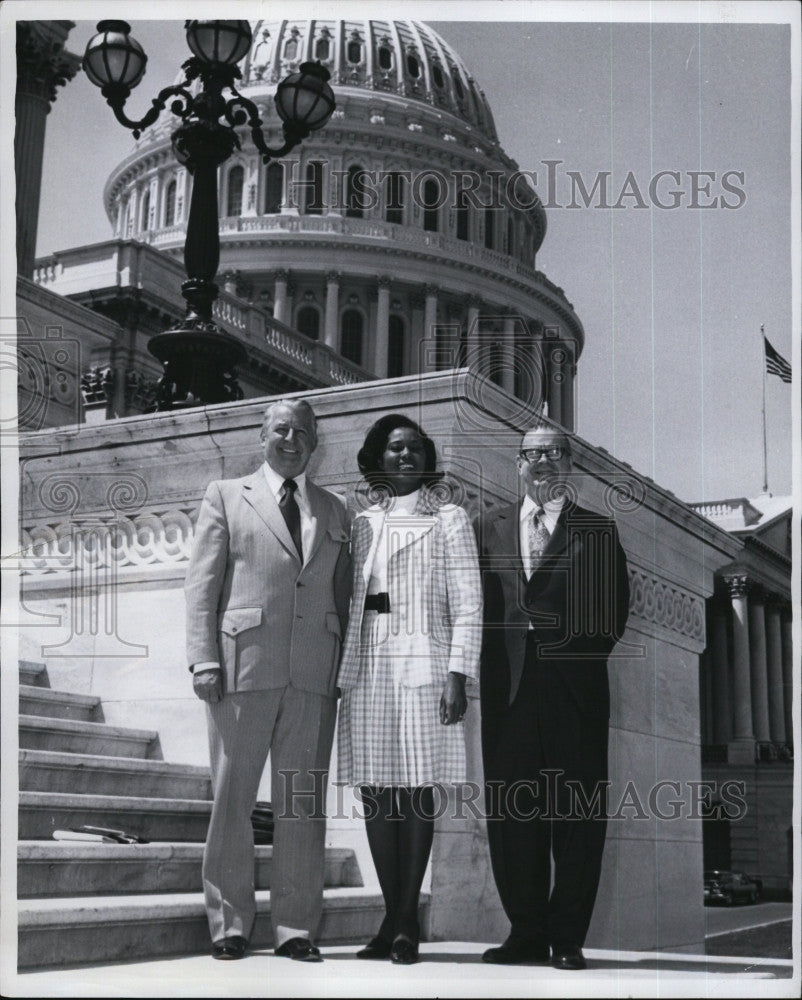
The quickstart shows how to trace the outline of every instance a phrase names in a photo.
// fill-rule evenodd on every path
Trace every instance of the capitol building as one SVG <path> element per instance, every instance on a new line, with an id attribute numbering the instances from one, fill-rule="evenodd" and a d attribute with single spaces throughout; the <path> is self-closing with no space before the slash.
<path id="1" fill-rule="evenodd" d="M 537 269 L 537 255 L 546 234 L 546 214 L 530 182 L 500 145 L 490 108 L 478 82 L 456 52 L 430 27 L 414 21 L 333 20 L 256 22 L 238 90 L 258 106 L 269 145 L 281 144 L 281 123 L 271 98 L 279 81 L 307 61 L 317 61 L 330 72 L 337 107 L 330 122 L 284 158 L 265 165 L 243 126 L 241 149 L 219 169 L 220 283 L 225 290 L 216 306 L 216 321 L 246 344 L 249 358 L 238 372 L 245 397 L 470 366 L 523 400 L 546 401 L 549 416 L 574 429 L 574 377 L 584 342 L 584 328 L 563 291 Z M 147 348 L 148 338 L 181 315 L 180 264 L 186 233 L 191 177 L 175 160 L 170 139 L 176 122 L 164 114 L 109 176 L 103 196 L 113 238 L 106 244 L 61 252 L 38 262 L 36 282 L 118 321 L 124 315 L 125 339 L 93 352 L 92 373 L 83 373 L 86 403 L 107 403 L 105 416 L 122 416 L 148 409 L 147 383 L 161 372 Z M 165 268 L 162 254 L 176 262 L 175 275 Z"/>

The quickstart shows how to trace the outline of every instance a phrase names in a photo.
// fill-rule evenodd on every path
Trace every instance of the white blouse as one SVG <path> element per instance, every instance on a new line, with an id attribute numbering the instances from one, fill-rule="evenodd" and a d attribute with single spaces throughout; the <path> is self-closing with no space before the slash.
<path id="1" fill-rule="evenodd" d="M 388 591 L 387 572 L 389 559 L 391 554 L 388 550 L 386 526 L 393 519 L 407 519 L 414 513 L 420 494 L 420 488 L 410 494 L 393 498 L 383 520 L 381 529 L 373 540 L 372 551 L 368 557 L 368 563 L 371 567 L 371 574 L 368 589 L 369 595 Z"/>

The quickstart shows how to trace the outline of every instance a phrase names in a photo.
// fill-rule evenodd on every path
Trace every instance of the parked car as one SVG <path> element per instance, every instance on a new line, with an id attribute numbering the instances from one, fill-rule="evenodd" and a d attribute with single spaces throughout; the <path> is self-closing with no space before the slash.
<path id="1" fill-rule="evenodd" d="M 704 904 L 720 903 L 727 906 L 740 902 L 755 904 L 760 897 L 762 890 L 762 881 L 758 878 L 739 872 L 716 870 L 704 872 Z"/>

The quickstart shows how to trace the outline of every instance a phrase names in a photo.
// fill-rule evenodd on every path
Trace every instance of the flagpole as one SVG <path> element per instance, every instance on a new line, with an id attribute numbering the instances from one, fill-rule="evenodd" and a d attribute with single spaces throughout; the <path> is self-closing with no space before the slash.
<path id="1" fill-rule="evenodd" d="M 761 351 L 762 373 L 762 414 L 763 436 L 763 494 L 768 493 L 767 458 L 766 408 L 766 346 L 764 326 L 765 325 L 761 324 Z"/>

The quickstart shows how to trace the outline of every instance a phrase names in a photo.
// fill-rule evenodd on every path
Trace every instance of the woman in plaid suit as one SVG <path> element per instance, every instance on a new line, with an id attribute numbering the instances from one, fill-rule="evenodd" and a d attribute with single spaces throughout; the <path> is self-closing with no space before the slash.
<path id="1" fill-rule="evenodd" d="M 434 806 L 433 783 L 465 781 L 465 746 L 462 722 L 466 709 L 465 680 L 477 678 L 481 642 L 482 598 L 475 537 L 465 510 L 444 500 L 433 441 L 412 420 L 398 413 L 382 417 L 368 433 L 357 460 L 375 503 L 354 518 L 351 540 L 354 581 L 351 611 L 338 680 L 342 695 L 339 723 L 340 778 L 359 787 L 365 811 L 367 834 L 387 910 L 378 934 L 357 955 L 361 958 L 389 958 L 396 964 L 409 964 L 418 960 L 419 927 L 417 917 L 420 890 L 432 845 Z"/>

